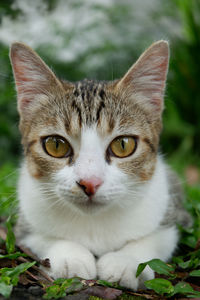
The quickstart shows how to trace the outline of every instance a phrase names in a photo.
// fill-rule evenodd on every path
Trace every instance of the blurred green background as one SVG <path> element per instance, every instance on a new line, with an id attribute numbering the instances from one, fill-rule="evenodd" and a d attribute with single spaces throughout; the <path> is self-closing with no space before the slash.
<path id="1" fill-rule="evenodd" d="M 20 159 L 22 152 L 18 127 L 18 116 L 16 108 L 16 95 L 12 73 L 8 55 L 9 51 L 9 45 L 14 41 L 22 41 L 34 48 L 53 69 L 59 77 L 76 81 L 85 77 L 90 78 L 111 80 L 122 76 L 147 46 L 158 39 L 167 39 L 170 43 L 171 54 L 167 87 L 165 99 L 164 128 L 161 138 L 161 150 L 165 155 L 170 164 L 195 191 L 195 199 L 200 202 L 199 184 L 200 154 L 200 19 L 200 0 L 173 0 L 169 1 L 155 0 L 123 0 L 101 0 L 41 1 L 9 0 L 0 2 L 0 197 L 1 211 L 6 213 L 11 202 L 15 197 L 15 186 Z"/>

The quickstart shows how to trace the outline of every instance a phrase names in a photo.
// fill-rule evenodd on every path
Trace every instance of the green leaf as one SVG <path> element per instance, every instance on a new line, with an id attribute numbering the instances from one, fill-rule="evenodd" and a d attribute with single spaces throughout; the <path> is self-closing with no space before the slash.
<path id="1" fill-rule="evenodd" d="M 58 278 L 58 279 L 54 281 L 54 284 L 60 285 L 65 288 L 67 288 L 71 287 L 72 284 L 77 284 L 81 283 L 82 285 L 81 280 L 81 279 L 77 277 L 73 277 L 75 278 L 68 278 L 70 279 L 62 278 Z"/>
<path id="2" fill-rule="evenodd" d="M 50 286 L 46 288 L 46 292 L 44 296 L 42 297 L 45 299 L 52 299 L 52 298 L 56 299 L 61 298 L 66 296 L 66 294 L 65 290 L 61 289 L 62 288 L 58 285 L 53 285 L 51 286 Z"/>
<path id="3" fill-rule="evenodd" d="M 193 261 L 196 257 L 197 258 L 200 260 L 200 249 L 195 251 L 194 251 L 190 253 L 189 254 L 189 255 Z"/>
<path id="4" fill-rule="evenodd" d="M 184 261 L 184 256 L 176 256 L 172 258 L 173 263 L 176 263 L 177 264 Z"/>
<path id="5" fill-rule="evenodd" d="M 46 292 L 43 297 L 45 299 L 53 299 L 51 298 L 57 299 L 62 298 L 66 296 L 66 288 L 63 287 L 59 285 L 54 285 L 50 286 L 46 288 Z"/>
<path id="6" fill-rule="evenodd" d="M 6 283 L 8 285 L 12 284 L 11 283 L 11 278 L 6 276 L 2 277 L 1 277 L 0 281 Z"/>
<path id="7" fill-rule="evenodd" d="M 192 261 L 190 260 L 186 261 L 183 261 L 178 263 L 178 266 L 182 268 L 182 269 L 186 269 L 190 267 L 192 263 Z"/>
<path id="8" fill-rule="evenodd" d="M 177 283 L 174 287 L 174 290 L 171 296 L 175 295 L 176 294 L 193 295 L 200 296 L 200 292 L 194 290 L 190 284 L 182 281 L 182 282 Z"/>
<path id="9" fill-rule="evenodd" d="M 156 293 L 163 295 L 165 294 L 169 294 L 173 293 L 174 289 L 174 288 L 171 282 L 165 279 L 160 278 L 157 278 L 147 281 L 144 282 L 145 286 L 149 289 L 153 289 Z"/>
<path id="10" fill-rule="evenodd" d="M 5 298 L 9 298 L 13 288 L 13 285 L 7 285 L 5 282 L 1 281 L 0 282 L 0 294 L 4 296 Z"/>
<path id="11" fill-rule="evenodd" d="M 191 258 L 192 263 L 191 266 L 192 269 L 195 269 L 200 266 L 200 259 L 198 258 L 192 258 L 194 259 Z"/>
<path id="12" fill-rule="evenodd" d="M 188 253 L 186 255 L 182 256 L 173 257 L 173 262 L 177 264 L 178 264 L 178 266 L 184 269 L 195 269 L 199 267 L 200 265 L 200 250 L 196 250 Z"/>
<path id="13" fill-rule="evenodd" d="M 113 283 L 103 280 L 97 280 L 97 284 L 108 287 L 113 287 L 114 286 Z"/>
<path id="14" fill-rule="evenodd" d="M 199 277 L 200 277 L 200 269 L 198 270 L 194 270 L 189 273 L 190 276 Z"/>
<path id="15" fill-rule="evenodd" d="M 177 224 L 178 229 L 183 233 L 193 234 L 194 232 L 194 228 L 192 227 L 186 228 L 184 227 L 179 224 Z"/>
<path id="16" fill-rule="evenodd" d="M 27 254 L 19 252 L 16 252 L 14 253 L 3 255 L 0 254 L 0 259 L 6 259 L 4 258 L 11 259 L 15 259 L 19 257 L 27 257 Z"/>
<path id="17" fill-rule="evenodd" d="M 136 274 L 136 277 L 138 277 L 142 272 L 145 268 L 147 266 L 148 262 L 144 263 L 140 263 L 138 266 Z"/>
<path id="18" fill-rule="evenodd" d="M 159 274 L 161 274 L 169 276 L 174 276 L 174 274 L 170 273 L 174 271 L 174 267 L 171 265 L 167 264 L 159 259 L 154 259 L 150 261 L 149 260 L 148 266 L 149 264 L 150 268 Z"/>
<path id="19" fill-rule="evenodd" d="M 73 283 L 66 289 L 66 293 L 68 294 L 73 293 L 79 291 L 83 288 L 83 282 L 82 284 L 79 280 L 79 282 Z"/>
<path id="20" fill-rule="evenodd" d="M 197 243 L 197 238 L 194 236 L 184 236 L 183 238 L 182 236 L 180 243 L 188 246 L 191 248 L 195 248 Z"/>
<path id="21" fill-rule="evenodd" d="M 82 283 L 80 278 L 76 277 L 69 279 L 65 279 L 65 280 L 62 285 L 63 286 L 61 287 L 65 289 L 67 294 L 77 291 L 81 290 L 83 286 L 83 283 Z"/>
<path id="22" fill-rule="evenodd" d="M 121 286 L 116 282 L 109 282 L 105 280 L 97 280 L 96 283 L 103 286 L 117 289 L 121 289 L 120 290 L 124 288 Z"/>
<path id="23" fill-rule="evenodd" d="M 139 264 L 138 269 L 137 267 L 136 277 L 138 277 L 147 265 L 154 271 L 160 274 L 166 275 L 174 278 L 177 275 L 170 273 L 174 271 L 174 267 L 171 265 L 167 264 L 159 259 L 153 259 L 149 261 L 144 263 Z"/>
<path id="24" fill-rule="evenodd" d="M 9 254 L 13 253 L 15 250 L 15 236 L 13 232 L 11 222 L 11 218 L 9 217 L 6 222 L 7 231 L 6 242 L 6 249 L 8 253 Z"/>
<path id="25" fill-rule="evenodd" d="M 10 280 L 13 285 L 17 285 L 19 279 L 19 275 L 22 273 L 23 273 L 29 268 L 33 266 L 36 262 L 34 261 L 35 262 L 27 263 L 23 263 L 14 268 L 4 268 L 0 269 L 1 278 L 4 282 L 6 278 L 10 278 Z"/>
<path id="26" fill-rule="evenodd" d="M 46 288 L 46 293 L 43 297 L 45 298 L 43 299 L 50 299 L 54 298 L 56 299 L 64 297 L 68 294 L 73 292 L 81 290 L 83 287 L 83 283 L 82 283 L 80 278 L 75 277 L 75 278 L 66 279 L 62 278 L 55 280 L 52 286 Z"/>

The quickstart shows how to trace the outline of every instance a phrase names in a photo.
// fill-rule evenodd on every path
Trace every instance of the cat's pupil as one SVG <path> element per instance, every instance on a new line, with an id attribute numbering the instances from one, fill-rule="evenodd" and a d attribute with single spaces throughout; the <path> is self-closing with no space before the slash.
<path id="1" fill-rule="evenodd" d="M 56 138 L 55 143 L 56 148 L 57 150 L 59 146 L 59 142 Z"/>
<path id="2" fill-rule="evenodd" d="M 121 146 L 124 151 L 125 149 L 126 142 L 125 139 L 122 139 L 121 142 Z"/>

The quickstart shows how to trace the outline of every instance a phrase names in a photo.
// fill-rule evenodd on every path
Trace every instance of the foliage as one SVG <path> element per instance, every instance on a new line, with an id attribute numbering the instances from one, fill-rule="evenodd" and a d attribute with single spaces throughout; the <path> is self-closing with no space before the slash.
<path id="1" fill-rule="evenodd" d="M 8 253 L 9 254 L 13 253 L 15 250 L 15 236 L 13 232 L 10 218 L 8 218 L 6 222 L 7 231 L 6 242 L 6 249 Z"/>
<path id="2" fill-rule="evenodd" d="M 17 126 L 18 121 L 18 117 L 16 109 L 15 90 L 14 92 L 13 78 L 9 61 L 8 54 L 8 48 L 0 44 L 0 63 L 1 67 L 0 74 L 0 155 L 1 161 L 0 165 L 6 161 L 16 161 L 19 154 L 19 134 Z"/>
<path id="3" fill-rule="evenodd" d="M 200 120 L 198 116 L 200 109 L 200 103 L 199 99 L 200 95 L 200 88 L 198 79 L 200 75 L 200 58 L 199 54 L 200 48 L 200 23 L 197 17 L 200 13 L 200 2 L 195 0 L 189 1 L 187 0 L 181 1 L 176 1 L 178 9 L 182 17 L 183 35 L 172 43 L 171 48 L 171 58 L 170 67 L 171 71 L 169 74 L 166 102 L 166 111 L 164 116 L 165 128 L 162 139 L 163 146 L 168 152 L 186 157 L 192 150 L 193 154 L 200 154 L 200 147 L 199 143 L 200 139 Z M 200 162 L 194 158 L 194 162 L 199 165 Z"/>
<path id="4" fill-rule="evenodd" d="M 193 277 L 200 277 L 200 249 L 188 253 L 184 256 L 174 257 L 173 260 L 173 264 L 167 264 L 162 261 L 158 259 L 154 259 L 145 263 L 141 263 L 138 267 L 136 276 L 139 276 L 147 265 L 155 272 L 160 275 L 164 275 L 166 278 L 156 278 L 145 282 L 145 286 L 149 289 L 153 289 L 157 294 L 161 295 L 165 295 L 165 297 L 171 297 L 177 294 L 182 294 L 186 296 L 194 297 L 200 297 L 200 291 L 194 290 L 192 286 L 186 281 Z M 196 270 L 190 271 L 193 268 L 197 268 Z"/>
<path id="5" fill-rule="evenodd" d="M 0 294 L 2 294 L 5 298 L 9 298 L 13 288 L 15 286 L 18 284 L 20 274 L 24 273 L 24 272 L 35 264 L 35 262 L 32 262 L 28 263 L 21 263 L 21 264 L 11 268 L 6 267 L 0 268 Z M 6 259 L 10 259 L 12 260 L 17 258 L 18 257 L 22 257 L 27 256 L 23 253 L 19 252 L 15 252 L 15 237 L 13 232 L 10 218 L 8 218 L 6 222 L 7 231 L 6 242 L 5 240 L 6 246 L 7 254 L 4 255 L 0 254 L 0 260 Z"/>
<path id="6" fill-rule="evenodd" d="M 140 275 L 147 265 L 155 272 L 159 274 L 162 274 L 170 277 L 174 277 L 175 276 L 171 273 L 175 270 L 174 269 L 171 265 L 167 264 L 162 261 L 158 259 L 153 259 L 149 261 L 144 263 L 140 263 L 139 265 L 136 273 L 136 277 L 138 277 Z"/>
<path id="7" fill-rule="evenodd" d="M 194 223 L 192 227 L 185 229 L 178 225 L 181 235 L 180 245 L 179 250 L 178 256 L 174 256 L 170 264 L 165 263 L 159 259 L 155 259 L 142 263 L 138 267 L 137 272 L 137 276 L 139 276 L 147 265 L 154 271 L 157 273 L 157 278 L 145 282 L 145 286 L 149 289 L 153 289 L 156 293 L 161 295 L 165 295 L 165 297 L 171 297 L 177 294 L 182 294 L 189 297 L 200 297 L 200 292 L 193 289 L 196 283 L 196 288 L 200 285 L 193 279 L 200 276 L 200 209 L 199 205 L 200 201 L 199 187 L 191 187 L 187 186 L 188 199 L 187 203 L 187 207 L 190 211 L 194 217 Z M 193 287 L 189 284 L 193 282 Z M 160 274 L 162 276 L 160 279 Z"/>
<path id="8" fill-rule="evenodd" d="M 12 215 L 16 212 L 16 206 L 17 202 L 16 197 L 16 181 L 17 179 L 18 171 L 15 166 L 9 162 L 10 163 L 5 163 L 0 169 L 0 217 L 3 216 L 9 217 L 7 216 Z M 13 223 L 13 218 L 12 221 Z"/>
<path id="9" fill-rule="evenodd" d="M 65 293 L 70 293 L 81 290 L 83 288 L 83 284 L 79 278 L 63 279 L 61 278 L 54 281 L 53 285 L 50 286 L 46 288 L 46 294 L 44 295 L 44 299 L 51 299 L 53 298 L 58 299 L 65 296 L 67 294 Z"/>
<path id="10" fill-rule="evenodd" d="M 30 262 L 32 263 L 22 263 L 19 265 L 13 268 L 1 268 L 0 271 L 0 293 L 6 297 L 8 299 L 12 291 L 13 286 L 16 286 L 18 283 L 19 279 L 19 275 L 24 272 L 35 264 L 35 262 Z"/>

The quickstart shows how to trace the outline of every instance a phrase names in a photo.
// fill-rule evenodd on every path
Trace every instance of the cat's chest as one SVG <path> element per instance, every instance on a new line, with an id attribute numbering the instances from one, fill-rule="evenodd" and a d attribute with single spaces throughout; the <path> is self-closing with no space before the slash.
<path id="1" fill-rule="evenodd" d="M 73 241 L 81 244 L 91 251 L 95 256 L 100 256 L 107 252 L 119 250 L 121 248 L 127 243 L 132 240 L 136 240 L 141 237 L 153 231 L 158 224 L 158 220 L 148 215 L 143 212 L 142 215 L 138 209 L 134 210 L 128 210 L 120 213 L 114 210 L 96 217 L 84 216 L 75 217 L 68 212 L 64 213 L 54 213 L 54 215 L 43 216 L 43 218 L 38 218 L 37 227 L 37 231 L 41 232 L 45 235 L 49 235 L 52 237 Z"/>

